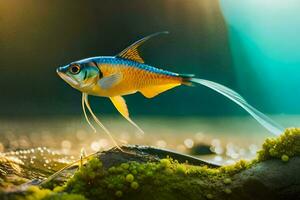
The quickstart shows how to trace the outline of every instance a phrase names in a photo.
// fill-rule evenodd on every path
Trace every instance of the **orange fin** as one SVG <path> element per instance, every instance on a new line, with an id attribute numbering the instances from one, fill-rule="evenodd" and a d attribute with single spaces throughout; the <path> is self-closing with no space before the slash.
<path id="1" fill-rule="evenodd" d="M 123 117 L 128 118 L 129 116 L 129 114 L 127 106 L 125 101 L 123 97 L 119 96 L 113 96 L 115 97 L 110 97 L 110 98 L 112 102 L 116 108 L 120 113 Z"/>
<path id="2" fill-rule="evenodd" d="M 160 85 L 156 86 L 152 86 L 141 89 L 140 91 L 144 96 L 148 98 L 152 98 L 160 94 L 161 93 L 162 93 L 175 87 L 181 85 L 181 83 L 171 83 L 173 84 Z"/>
<path id="3" fill-rule="evenodd" d="M 121 115 L 134 126 L 142 133 L 144 133 L 144 131 L 136 124 L 131 120 L 129 116 L 129 112 L 127 107 L 125 99 L 121 96 L 113 96 L 115 97 L 110 97 L 111 100 L 114 105 Z"/>
<path id="4" fill-rule="evenodd" d="M 119 57 L 135 61 L 140 63 L 144 63 L 144 61 L 142 57 L 140 56 L 139 51 L 139 47 L 145 42 L 151 38 L 161 34 L 166 34 L 169 32 L 165 31 L 163 32 L 158 32 L 145 37 L 137 41 L 125 49 L 120 53 L 116 56 Z"/>

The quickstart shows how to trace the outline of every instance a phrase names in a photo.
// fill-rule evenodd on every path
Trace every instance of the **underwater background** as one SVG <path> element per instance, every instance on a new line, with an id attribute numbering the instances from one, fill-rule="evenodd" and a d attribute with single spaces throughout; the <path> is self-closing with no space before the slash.
<path id="1" fill-rule="evenodd" d="M 299 126 L 300 68 L 300 41 L 299 37 L 300 25 L 300 2 L 295 0 L 282 1 L 278 0 L 246 0 L 242 1 L 224 0 L 161 0 L 61 1 L 12 0 L 0 2 L 0 64 L 1 74 L 0 85 L 1 89 L 0 108 L 0 152 L 5 152 L 38 147 L 45 147 L 60 151 L 65 154 L 78 156 L 81 147 L 90 152 L 108 148 L 111 144 L 101 131 L 97 134 L 93 134 L 84 120 L 81 107 L 81 94 L 67 85 L 57 76 L 55 69 L 72 61 L 88 57 L 104 55 L 115 55 L 138 39 L 155 32 L 167 30 L 171 34 L 154 39 L 143 46 L 142 54 L 148 64 L 179 73 L 192 73 L 199 77 L 214 81 L 225 85 L 240 93 L 249 103 L 285 127 Z M 125 97 L 132 117 L 147 133 L 144 137 L 137 136 L 133 127 L 120 117 L 108 99 L 95 97 L 90 98 L 92 106 L 103 121 L 122 142 L 133 144 L 146 144 L 188 152 L 198 144 L 208 144 L 215 153 L 235 159 L 253 156 L 265 137 L 272 136 L 235 104 L 211 90 L 203 87 L 180 87 L 164 93 L 152 99 L 147 99 L 138 94 Z M 222 162 L 222 157 L 212 157 L 218 162 Z"/>

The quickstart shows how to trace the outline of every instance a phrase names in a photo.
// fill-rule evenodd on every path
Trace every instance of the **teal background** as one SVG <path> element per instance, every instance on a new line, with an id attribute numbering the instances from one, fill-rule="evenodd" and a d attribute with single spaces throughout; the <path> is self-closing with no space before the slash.
<path id="1" fill-rule="evenodd" d="M 276 113 L 299 113 L 299 91 L 300 82 L 299 78 L 300 56 L 300 41 L 299 37 L 300 29 L 300 2 L 296 0 L 281 1 L 279 0 L 268 0 L 264 1 L 256 0 L 239 1 L 229 0 L 221 0 L 221 9 L 227 25 L 230 44 L 231 53 L 234 65 L 234 73 L 241 91 L 260 100 L 266 109 Z"/>
<path id="2" fill-rule="evenodd" d="M 153 0 L 68 1 L 48 0 L 41 1 L 35 0 L 20 1 L 15 0 L 2 0 L 0 4 L 0 86 L 1 90 L 0 117 L 14 117 L 72 115 L 81 115 L 81 96 L 79 92 L 71 88 L 58 77 L 55 72 L 56 67 L 82 58 L 103 55 L 115 55 L 136 40 L 154 32 L 168 30 L 171 34 L 154 39 L 143 46 L 143 53 L 146 63 L 180 73 L 193 73 L 200 77 L 226 85 L 239 92 L 255 107 L 264 112 L 274 114 L 299 114 L 299 86 L 300 42 L 299 35 L 300 23 L 299 4 L 296 0 L 282 1 L 277 0 L 269 1 L 247 0 L 242 1 L 224 0 Z M 126 97 L 132 115 L 165 115 L 169 116 L 192 115 L 202 116 L 247 115 L 244 111 L 224 97 L 206 88 L 200 87 L 181 87 L 167 92 L 153 99 L 146 99 L 139 94 Z M 97 112 L 111 114 L 116 112 L 108 100 L 101 98 L 92 98 L 92 104 Z"/>

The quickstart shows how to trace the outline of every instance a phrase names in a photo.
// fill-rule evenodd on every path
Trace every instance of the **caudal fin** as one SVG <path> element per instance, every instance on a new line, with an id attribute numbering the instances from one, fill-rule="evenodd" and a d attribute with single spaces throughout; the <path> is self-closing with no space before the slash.
<path id="1" fill-rule="evenodd" d="M 243 97 L 236 92 L 227 87 L 217 83 L 208 80 L 195 78 L 187 77 L 183 79 L 183 83 L 189 85 L 187 84 L 195 83 L 206 86 L 207 87 L 225 96 L 236 103 L 244 109 L 256 120 L 264 127 L 269 131 L 274 134 L 277 135 L 281 134 L 284 130 L 284 128 L 279 125 L 272 120 L 268 117 L 253 107 L 249 104 L 247 102 Z"/>
<path id="2" fill-rule="evenodd" d="M 179 77 L 182 79 L 181 82 L 183 85 L 192 86 L 193 86 L 193 82 L 191 80 L 196 76 L 193 74 L 179 74 Z"/>

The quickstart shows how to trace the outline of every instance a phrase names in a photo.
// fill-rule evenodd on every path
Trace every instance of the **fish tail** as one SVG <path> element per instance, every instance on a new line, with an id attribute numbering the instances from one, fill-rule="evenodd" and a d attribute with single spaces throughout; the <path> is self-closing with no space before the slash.
<path id="1" fill-rule="evenodd" d="M 282 133 L 284 130 L 284 128 L 262 113 L 249 104 L 243 97 L 236 92 L 227 87 L 217 83 L 208 80 L 196 78 L 194 78 L 190 75 L 183 75 L 182 78 L 182 83 L 185 85 L 192 85 L 199 84 L 207 87 L 223 95 L 231 100 L 237 104 L 245 110 L 259 123 L 270 132 L 274 134 L 274 135 L 278 135 Z"/>
<path id="2" fill-rule="evenodd" d="M 179 77 L 182 79 L 181 82 L 183 85 L 192 86 L 194 86 L 194 82 L 192 81 L 191 81 L 195 75 L 193 74 L 179 74 Z"/>

